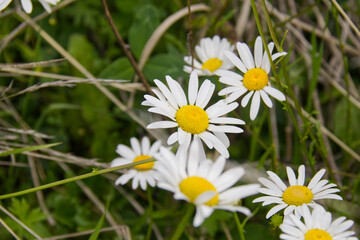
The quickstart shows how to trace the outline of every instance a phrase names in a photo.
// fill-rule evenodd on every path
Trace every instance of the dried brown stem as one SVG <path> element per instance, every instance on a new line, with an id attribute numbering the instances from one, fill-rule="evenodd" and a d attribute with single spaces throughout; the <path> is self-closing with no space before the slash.
<path id="1" fill-rule="evenodd" d="M 138 66 L 132 54 L 129 50 L 126 44 L 117 29 L 113 20 L 107 4 L 106 0 L 102 0 L 101 2 L 102 2 L 104 9 L 106 17 L 115 36 L 119 44 L 123 50 L 130 62 L 130 63 L 138 76 L 143 84 L 146 90 L 149 94 L 152 94 L 152 91 L 145 77 L 138 67 Z"/>

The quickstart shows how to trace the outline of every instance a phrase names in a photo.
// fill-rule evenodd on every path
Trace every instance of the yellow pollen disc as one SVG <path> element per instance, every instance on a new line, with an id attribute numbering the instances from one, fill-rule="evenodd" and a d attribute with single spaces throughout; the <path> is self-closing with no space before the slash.
<path id="1" fill-rule="evenodd" d="M 267 74 L 263 69 L 259 68 L 254 68 L 247 71 L 244 76 L 243 81 L 244 86 L 250 91 L 259 90 L 263 89 L 268 83 L 268 80 L 269 78 Z"/>
<path id="2" fill-rule="evenodd" d="M 284 192 L 282 196 L 283 201 L 287 204 L 290 205 L 294 205 L 299 206 L 305 203 L 307 204 L 311 202 L 313 198 L 313 194 L 310 189 L 304 186 L 296 185 L 295 186 L 291 186 L 287 188 Z"/>
<path id="3" fill-rule="evenodd" d="M 331 235 L 327 232 L 323 230 L 319 229 L 312 229 L 308 231 L 307 232 L 305 235 L 305 240 L 332 240 L 332 239 Z"/>
<path id="4" fill-rule="evenodd" d="M 135 169 L 139 171 L 147 171 L 152 169 L 154 165 L 154 162 L 148 162 L 150 163 L 145 163 L 134 166 Z M 151 156 L 145 155 L 140 155 L 136 157 L 133 161 L 134 162 L 136 162 L 152 158 Z"/>
<path id="5" fill-rule="evenodd" d="M 211 206 L 217 205 L 218 201 L 218 194 L 216 189 L 213 184 L 206 180 L 206 179 L 200 177 L 192 176 L 194 177 L 189 177 L 183 180 L 179 185 L 179 187 L 182 193 L 188 197 L 191 203 L 194 203 L 195 199 L 201 194 L 206 191 L 214 191 L 217 193 L 212 199 L 205 203 L 206 205 Z"/>
<path id="6" fill-rule="evenodd" d="M 206 69 L 210 71 L 211 73 L 220 68 L 223 62 L 219 59 L 217 58 L 212 58 L 208 60 L 204 63 L 203 62 L 202 69 Z"/>
<path id="7" fill-rule="evenodd" d="M 188 105 L 181 107 L 176 113 L 175 118 L 180 128 L 186 132 L 193 134 L 199 134 L 205 131 L 208 127 L 209 123 L 209 119 L 207 113 L 201 108 L 197 106 L 193 105 Z"/>

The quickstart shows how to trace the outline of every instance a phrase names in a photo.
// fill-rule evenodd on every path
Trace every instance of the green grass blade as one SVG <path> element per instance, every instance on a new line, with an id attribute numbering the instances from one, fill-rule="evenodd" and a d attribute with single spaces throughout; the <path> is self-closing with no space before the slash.
<path id="1" fill-rule="evenodd" d="M 0 153 L 0 157 L 3 157 L 8 155 L 20 153 L 24 152 L 35 151 L 41 149 L 48 148 L 61 144 L 61 142 L 56 143 L 48 144 L 32 146 L 21 148 L 19 148 L 3 152 Z"/>

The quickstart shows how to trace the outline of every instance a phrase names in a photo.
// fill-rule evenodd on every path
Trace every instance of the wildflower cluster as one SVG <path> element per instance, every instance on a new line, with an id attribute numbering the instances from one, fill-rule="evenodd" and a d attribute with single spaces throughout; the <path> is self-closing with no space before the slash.
<path id="1" fill-rule="evenodd" d="M 241 166 L 224 171 L 226 161 L 230 156 L 227 148 L 231 145 L 227 133 L 242 133 L 243 129 L 238 126 L 246 123 L 242 119 L 227 116 L 240 105 L 235 101 L 242 96 L 241 106 L 245 107 L 251 98 L 250 119 L 254 120 L 258 114 L 261 100 L 269 107 L 274 106 L 269 95 L 280 101 L 286 101 L 285 94 L 271 86 L 269 76 L 271 62 L 287 54 L 285 51 L 272 54 L 274 43 L 267 44 L 270 56 L 263 49 L 263 42 L 260 36 L 255 41 L 254 57 L 247 44 L 238 42 L 236 46 L 239 57 L 233 53 L 234 48 L 227 39 L 216 36 L 200 40 L 200 45 L 195 47 L 198 59 L 188 56 L 184 58 L 185 64 L 184 71 L 190 73 L 186 94 L 181 84 L 170 76 L 165 76 L 166 84 L 156 78 L 154 82 L 157 87 L 153 89 L 154 96 L 146 95 L 142 105 L 149 107 L 148 111 L 168 118 L 148 125 L 148 129 L 167 128 L 176 130 L 167 138 L 167 144 L 171 146 L 178 142 L 176 154 L 166 147 L 160 145 L 159 140 L 150 148 L 149 140 L 144 137 L 141 144 L 135 139 L 131 139 L 132 149 L 120 144 L 117 151 L 122 157 L 114 160 L 113 166 L 150 158 L 155 158 L 155 163 L 142 164 L 130 170 L 116 181 L 116 184 L 124 184 L 133 178 L 133 189 L 137 188 L 139 182 L 143 190 L 147 184 L 172 192 L 176 200 L 184 200 L 196 206 L 196 212 L 193 222 L 194 227 L 200 226 L 206 218 L 210 216 L 215 209 L 219 209 L 242 213 L 248 216 L 252 213 L 249 209 L 239 204 L 241 199 L 260 193 L 267 195 L 254 199 L 254 203 L 261 202 L 265 205 L 276 204 L 267 214 L 266 219 L 284 209 L 284 222 L 278 224 L 283 232 L 280 237 L 284 239 L 347 239 L 338 236 L 350 236 L 352 232 L 346 231 L 351 225 L 352 221 L 341 222 L 343 218 L 332 223 L 330 213 L 325 214 L 330 220 L 323 224 L 317 223 L 320 215 L 326 211 L 315 201 L 321 199 L 342 199 L 337 193 L 336 185 L 321 179 L 326 171 L 322 168 L 305 187 L 305 165 L 300 165 L 297 179 L 291 167 L 287 167 L 289 187 L 272 171 L 267 171 L 269 178 L 259 178 L 259 182 L 266 187 L 261 187 L 256 183 L 234 186 L 246 172 Z M 219 91 L 219 95 L 225 98 L 212 103 L 216 85 L 207 79 L 199 84 L 199 76 L 218 75 L 220 83 L 230 85 Z M 220 155 L 215 161 L 206 158 L 207 148 L 216 150 Z M 341 230 L 333 231 L 331 226 L 341 226 Z M 241 73 L 232 70 L 234 65 Z M 308 206 L 314 209 L 311 214 Z"/>

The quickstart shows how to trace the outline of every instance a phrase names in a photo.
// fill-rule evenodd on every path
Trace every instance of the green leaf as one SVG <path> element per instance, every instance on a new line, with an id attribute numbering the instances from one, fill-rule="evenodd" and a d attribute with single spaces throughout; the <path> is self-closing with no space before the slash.
<path id="1" fill-rule="evenodd" d="M 84 35 L 75 33 L 77 34 L 71 34 L 68 45 L 68 52 L 75 58 L 87 69 L 92 69 L 92 72 L 94 72 L 94 60 L 98 58 L 98 56 L 94 47 L 87 39 Z M 77 71 L 75 72 L 77 72 L 79 76 L 84 76 Z"/>
<path id="2" fill-rule="evenodd" d="M 22 152 L 35 151 L 41 149 L 48 148 L 61 144 L 61 142 L 57 143 L 56 143 L 41 145 L 31 146 L 29 147 L 19 148 L 0 153 L 0 157 L 1 157 L 13 154 L 22 153 Z"/>
<path id="3" fill-rule="evenodd" d="M 97 240 L 100 233 L 101 228 L 103 224 L 106 212 L 104 212 L 104 213 L 101 217 L 95 228 L 94 232 L 91 235 L 89 239 L 90 240 Z"/>
<path id="4" fill-rule="evenodd" d="M 127 80 L 132 79 L 134 75 L 134 71 L 129 61 L 126 57 L 121 57 L 113 62 L 108 66 L 100 73 L 98 77 L 100 78 L 109 79 L 120 79 Z"/>
<path id="5" fill-rule="evenodd" d="M 96 226 L 94 231 L 91 235 L 89 239 L 90 240 L 97 240 L 100 233 L 100 231 L 104 221 L 106 213 L 108 210 L 109 205 L 110 201 L 108 200 L 106 205 L 105 210 L 99 221 Z"/>
<path id="6" fill-rule="evenodd" d="M 144 47 L 148 39 L 149 39 L 153 32 L 160 23 L 160 15 L 158 9 L 154 6 L 150 4 L 147 4 L 138 9 L 135 16 L 135 20 L 129 30 L 129 42 L 131 50 L 135 57 L 139 58 Z"/>

